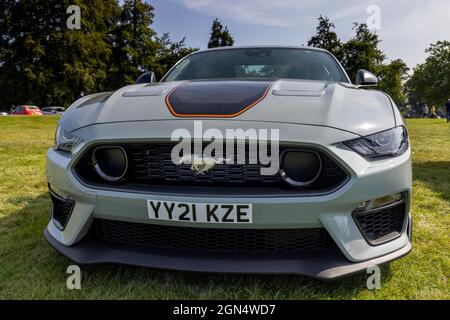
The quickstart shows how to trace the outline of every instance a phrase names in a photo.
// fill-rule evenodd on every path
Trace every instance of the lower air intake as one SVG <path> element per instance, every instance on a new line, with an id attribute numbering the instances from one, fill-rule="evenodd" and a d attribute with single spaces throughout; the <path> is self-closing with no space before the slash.
<path id="1" fill-rule="evenodd" d="M 373 245 L 377 245 L 394 239 L 400 235 L 403 229 L 403 225 L 405 220 L 406 209 L 406 205 L 403 201 L 402 203 L 392 206 L 386 208 L 382 208 L 367 212 L 358 212 L 353 214 L 355 220 L 361 232 L 368 242 Z"/>
<path id="2" fill-rule="evenodd" d="M 56 226 L 60 229 L 64 229 L 73 210 L 75 204 L 74 200 L 64 199 L 60 197 L 51 191 L 50 192 L 50 196 L 53 204 L 52 209 L 52 219 Z"/>
<path id="3" fill-rule="evenodd" d="M 202 252 L 247 253 L 287 253 L 312 252 L 334 247 L 334 242 L 326 230 L 322 228 L 308 229 L 279 229 L 275 230 L 247 229 L 231 229 L 197 228 L 153 225 L 101 219 L 95 219 L 91 231 L 91 235 L 98 240 L 116 243 L 163 249 Z"/>

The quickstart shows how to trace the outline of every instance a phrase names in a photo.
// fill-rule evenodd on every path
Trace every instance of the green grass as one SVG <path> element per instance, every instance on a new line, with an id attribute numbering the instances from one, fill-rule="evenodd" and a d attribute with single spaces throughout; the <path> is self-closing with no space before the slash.
<path id="1" fill-rule="evenodd" d="M 0 122 L 0 299 L 130 299 L 134 298 L 141 299 L 294 299 L 449 299 L 450 250 L 450 125 L 443 120 L 408 120 L 407 124 L 410 132 L 414 153 L 414 195 L 412 211 L 414 222 L 414 241 L 412 253 L 406 257 L 382 268 L 382 289 L 369 291 L 365 286 L 367 275 L 361 274 L 337 281 L 325 282 L 298 276 L 209 275 L 155 270 L 142 268 L 108 265 L 82 266 L 82 289 L 70 291 L 66 287 L 66 268 L 72 263 L 51 248 L 44 239 L 42 233 L 48 221 L 50 209 L 50 201 L 46 193 L 45 170 L 46 149 L 52 145 L 57 117 L 1 117 Z"/>

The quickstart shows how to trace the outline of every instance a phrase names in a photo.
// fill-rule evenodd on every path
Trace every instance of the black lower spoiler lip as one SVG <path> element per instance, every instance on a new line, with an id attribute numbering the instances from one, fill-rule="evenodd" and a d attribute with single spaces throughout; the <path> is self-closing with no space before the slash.
<path id="1" fill-rule="evenodd" d="M 84 239 L 74 246 L 65 246 L 52 237 L 46 228 L 44 235 L 48 242 L 58 251 L 78 264 L 90 264 L 111 263 L 182 271 L 214 273 L 251 274 L 287 274 L 302 275 L 325 280 L 335 279 L 364 271 L 369 267 L 384 264 L 403 257 L 412 250 L 411 241 L 404 247 L 387 255 L 363 262 L 352 262 L 345 258 L 338 248 L 318 253 L 292 256 L 287 257 L 274 254 L 261 256 L 213 254 L 199 256 L 184 252 L 177 253 L 152 250 L 126 245 L 120 245 L 88 239 Z"/>

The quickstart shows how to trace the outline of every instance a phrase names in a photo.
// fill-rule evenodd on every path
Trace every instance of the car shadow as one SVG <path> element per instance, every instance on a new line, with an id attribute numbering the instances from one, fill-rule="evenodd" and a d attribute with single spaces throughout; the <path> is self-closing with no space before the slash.
<path id="1" fill-rule="evenodd" d="M 121 278 L 124 284 L 129 283 L 134 283 L 147 286 L 166 288 L 167 292 L 153 296 L 145 297 L 151 299 L 161 299 L 170 292 L 177 293 L 178 298 L 191 299 L 314 299 L 328 298 L 326 299 L 354 299 L 361 291 L 368 291 L 367 282 L 370 275 L 363 272 L 338 279 L 326 281 L 298 275 L 260 275 L 238 274 L 218 274 L 160 270 L 137 267 L 113 265 L 99 265 L 95 266 L 84 266 L 83 270 L 91 277 L 98 278 L 107 276 L 111 280 Z M 381 286 L 392 279 L 391 265 L 384 265 L 380 267 L 381 273 Z M 136 287 L 136 291 L 141 291 Z"/>

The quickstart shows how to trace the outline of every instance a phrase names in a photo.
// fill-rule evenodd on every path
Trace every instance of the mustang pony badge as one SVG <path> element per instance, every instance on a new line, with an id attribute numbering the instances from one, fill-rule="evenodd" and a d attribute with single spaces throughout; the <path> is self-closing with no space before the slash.
<path id="1" fill-rule="evenodd" d="M 191 170 L 195 171 L 197 175 L 198 174 L 205 174 L 213 168 L 214 168 L 216 164 L 224 164 L 224 163 L 229 160 L 222 158 L 205 158 L 195 155 L 188 155 L 184 156 L 180 159 L 179 164 L 191 164 Z"/>

